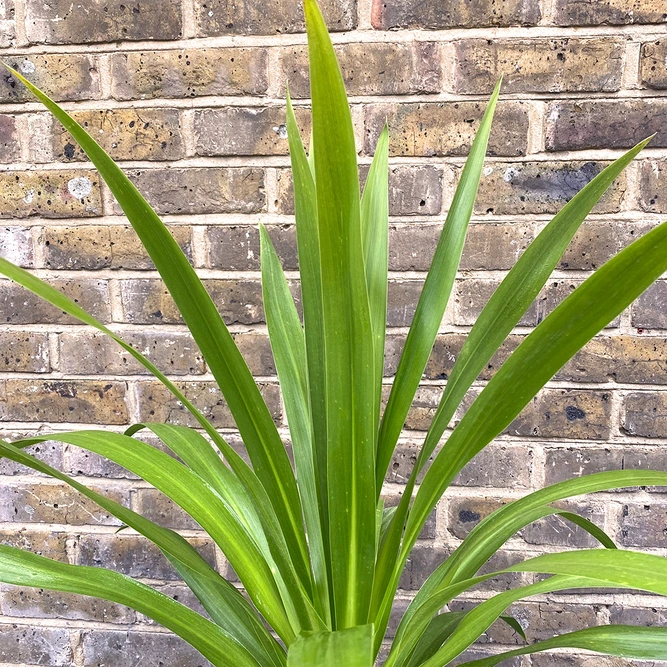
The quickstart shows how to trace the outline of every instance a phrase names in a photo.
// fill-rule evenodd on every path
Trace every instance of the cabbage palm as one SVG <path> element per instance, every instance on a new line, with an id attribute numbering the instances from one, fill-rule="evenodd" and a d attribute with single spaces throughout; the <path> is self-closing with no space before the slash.
<path id="1" fill-rule="evenodd" d="M 68 114 L 18 73 L 13 71 L 77 140 L 112 191 L 155 264 L 231 410 L 250 459 L 249 466 L 183 393 L 150 361 L 59 291 L 3 259 L 0 271 L 70 315 L 110 336 L 169 389 L 197 420 L 199 429 L 156 423 L 137 424 L 121 434 L 96 429 L 0 442 L 1 455 L 72 486 L 159 547 L 208 612 L 204 617 L 150 587 L 110 570 L 64 564 L 8 546 L 0 546 L 0 582 L 90 595 L 132 607 L 180 635 L 217 667 L 371 667 L 380 651 L 403 567 L 430 513 L 461 469 L 511 423 L 538 391 L 584 345 L 667 269 L 667 223 L 658 226 L 603 265 L 533 330 L 495 374 L 434 454 L 469 388 L 541 290 L 577 230 L 600 197 L 648 140 L 612 163 L 563 208 L 529 246 L 483 309 L 457 360 L 399 505 L 385 509 L 380 492 L 398 439 L 427 362 L 454 283 L 479 182 L 500 84 L 496 87 L 479 127 L 452 203 L 408 335 L 386 407 L 381 411 L 388 272 L 388 131 L 384 128 L 361 196 L 353 131 L 345 90 L 329 37 L 315 0 L 306 0 L 312 103 L 312 148 L 307 156 L 288 98 L 287 122 L 293 177 L 303 313 L 303 325 L 268 233 L 261 227 L 261 269 L 266 320 L 284 400 L 293 450 L 293 466 L 256 383 L 210 297 L 173 237 L 122 171 Z M 556 501 L 587 493 L 637 485 L 667 485 L 667 472 L 625 470 L 589 475 L 550 486 L 500 508 L 480 524 L 432 574 L 404 613 L 385 663 L 387 667 L 443 667 L 459 656 L 501 617 L 519 631 L 521 627 L 504 612 L 515 600 L 572 588 L 629 588 L 667 595 L 667 558 L 619 549 L 601 529 L 581 516 L 555 508 Z M 197 521 L 224 553 L 240 579 L 247 598 L 212 568 L 184 538 L 94 491 L 27 453 L 25 447 L 53 439 L 103 455 L 158 488 Z M 588 628 L 466 664 L 487 667 L 510 657 L 558 647 L 571 647 L 636 658 L 667 659 L 667 627 L 608 626 Z M 494 574 L 477 573 L 506 541 L 528 524 L 554 513 L 583 528 L 599 541 L 602 548 L 541 555 Z M 496 595 L 466 612 L 446 611 L 448 603 L 477 584 L 506 572 L 531 572 L 549 576 Z M 132 437 L 149 430 L 162 444 L 160 449 Z"/>

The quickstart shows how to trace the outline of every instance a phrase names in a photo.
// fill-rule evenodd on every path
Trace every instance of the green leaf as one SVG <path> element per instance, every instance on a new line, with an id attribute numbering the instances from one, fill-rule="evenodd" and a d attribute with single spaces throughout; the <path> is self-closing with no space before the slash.
<path id="1" fill-rule="evenodd" d="M 502 613 L 510 604 L 526 597 L 568 588 L 597 587 L 617 587 L 641 590 L 667 596 L 667 558 L 636 552 L 606 549 L 594 550 L 584 550 L 539 556 L 507 568 L 502 572 L 532 572 L 557 575 L 548 579 L 496 595 L 471 610 L 440 649 L 430 659 L 423 663 L 423 667 L 443 667 L 473 643 Z"/>
<path id="2" fill-rule="evenodd" d="M 282 649 L 268 632 L 244 597 L 215 571 L 188 542 L 175 532 L 157 525 L 122 505 L 105 497 L 13 445 L 0 441 L 0 455 L 42 473 L 65 482 L 117 518 L 124 522 L 124 528 L 130 527 L 153 542 L 169 560 L 197 596 L 213 620 L 238 641 L 244 645 L 261 665 L 265 661 L 277 667 L 284 665 L 285 657 Z"/>
<path id="3" fill-rule="evenodd" d="M 217 667 L 264 667 L 250 653 L 219 626 L 165 595 L 124 575 L 101 568 L 64 564 L 8 546 L 0 545 L 0 581 L 9 584 L 86 595 L 128 606 L 153 619 L 184 639 Z"/>
<path id="4" fill-rule="evenodd" d="M 364 261 L 374 345 L 375 411 L 373 415 L 373 428 L 378 429 L 381 403 L 382 385 L 384 370 L 384 358 L 387 305 L 388 258 L 388 130 L 386 124 L 380 135 L 361 199 L 361 227 Z"/>
<path id="5" fill-rule="evenodd" d="M 374 351 L 361 238 L 359 188 L 353 128 L 342 77 L 324 21 L 314 0 L 305 0 L 305 9 L 309 48 L 314 156 L 321 271 L 325 364 L 320 370 L 324 376 L 326 403 L 329 528 L 335 627 L 341 629 L 367 623 L 373 580 L 373 566 L 375 555 L 375 433 L 369 415 L 374 415 Z"/>
<path id="6" fill-rule="evenodd" d="M 402 548 L 403 562 L 433 507 L 451 481 L 467 462 L 508 426 L 539 390 L 583 345 L 610 322 L 667 269 L 667 224 L 664 223 L 633 243 L 605 264 L 570 295 L 527 337 L 493 377 L 467 412 L 429 468 L 419 489 L 406 529 L 406 536 Z"/>
<path id="7" fill-rule="evenodd" d="M 92 451 L 128 469 L 164 493 L 191 516 L 211 537 L 219 546 L 234 568 L 253 602 L 285 642 L 290 643 L 294 637 L 293 627 L 307 626 L 307 610 L 291 609 L 292 605 L 305 605 L 304 601 L 299 599 L 298 588 L 286 594 L 284 585 L 280 586 L 274 577 L 278 571 L 266 549 L 255 543 L 236 516 L 218 494 L 193 472 L 170 456 L 140 441 L 111 432 L 82 430 L 77 432 L 52 434 L 18 441 L 17 446 L 26 446 L 47 440 L 56 440 Z"/>
<path id="8" fill-rule="evenodd" d="M 310 586 L 309 562 L 299 496 L 290 462 L 270 413 L 248 368 L 211 298 L 185 255 L 166 227 L 124 173 L 84 129 L 52 100 L 17 72 L 8 68 L 49 110 L 80 145 L 105 181 L 129 220 L 155 265 L 184 319 L 224 396 L 241 434 L 257 475 L 266 489 L 284 532 L 295 567 L 304 585 Z"/>
<path id="9" fill-rule="evenodd" d="M 554 512 L 554 514 L 563 518 L 581 528 L 587 532 L 602 544 L 605 548 L 612 549 L 616 549 L 617 547 L 613 541 L 599 526 L 582 516 L 571 512 L 558 510 Z"/>
<path id="10" fill-rule="evenodd" d="M 270 341 L 282 392 L 292 441 L 298 484 L 303 504 L 315 579 L 317 611 L 327 626 L 331 625 L 327 569 L 318 504 L 309 404 L 305 339 L 297 311 L 277 255 L 265 228 L 260 224 L 262 285 L 263 300 Z"/>
<path id="11" fill-rule="evenodd" d="M 315 188 L 312 141 L 312 132 L 311 137 L 310 161 L 306 155 L 294 114 L 288 90 L 287 97 L 287 127 L 294 192 L 295 215 L 307 362 L 307 374 L 314 460 L 316 476 L 316 487 L 325 555 L 330 554 L 329 541 L 327 463 L 327 428 L 326 424 L 325 367 L 323 309 L 319 234 L 317 215 L 317 197 Z M 331 586 L 331 574 L 327 558 L 327 577 Z"/>
<path id="12" fill-rule="evenodd" d="M 462 663 L 460 667 L 493 667 L 503 661 L 513 657 L 530 654 L 557 648 L 572 648 L 588 650 L 608 655 L 645 660 L 667 660 L 667 627 L 641 627 L 622 625 L 610 625 L 589 628 L 560 635 L 522 648 L 481 659 Z"/>
<path id="13" fill-rule="evenodd" d="M 288 654 L 287 667 L 373 667 L 372 625 L 368 624 L 334 632 L 307 633 L 301 634 L 290 648 Z"/>
<path id="14" fill-rule="evenodd" d="M 449 299 L 462 253 L 469 221 L 471 216 L 478 187 L 501 82 L 499 81 L 488 104 L 474 140 L 445 222 L 408 334 L 387 405 L 382 419 L 379 439 L 376 482 L 378 491 L 384 481 L 393 452 L 429 357 Z"/>
<path id="15" fill-rule="evenodd" d="M 502 507 L 485 518 L 474 528 L 455 552 L 430 575 L 406 611 L 399 625 L 392 650 L 392 661 L 395 654 L 399 658 L 415 643 L 432 618 L 448 601 L 452 585 L 467 581 L 481 581 L 487 578 L 474 580 L 470 579 L 502 546 L 515 533 L 537 519 L 553 514 L 557 511 L 549 504 L 574 496 L 621 487 L 651 485 L 667 485 L 667 472 L 622 470 L 598 473 L 569 480 L 547 487 Z M 401 664 L 400 659 L 396 663 L 392 662 L 387 664 Z M 466 590 L 466 583 L 461 590 Z"/>
<path id="16" fill-rule="evenodd" d="M 427 659 L 437 651 L 463 619 L 467 612 L 444 612 L 433 617 L 416 644 L 413 652 L 405 664 L 405 667 L 418 667 Z"/>
<path id="17" fill-rule="evenodd" d="M 414 474 L 418 474 L 435 449 L 461 401 L 471 385 L 538 295 L 577 231 L 592 209 L 617 177 L 649 142 L 649 138 L 640 143 L 606 168 L 569 201 L 528 247 L 485 305 L 467 338 L 449 377 L 442 397 L 419 457 Z"/>

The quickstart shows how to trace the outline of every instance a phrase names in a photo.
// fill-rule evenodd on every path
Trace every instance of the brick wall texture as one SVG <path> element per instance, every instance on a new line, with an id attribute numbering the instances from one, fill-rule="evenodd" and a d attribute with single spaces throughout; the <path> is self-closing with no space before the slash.
<path id="1" fill-rule="evenodd" d="M 523 336 L 594 269 L 667 215 L 667 0 L 323 0 L 323 6 L 348 84 L 363 176 L 385 118 L 390 123 L 390 297 L 386 375 L 390 380 L 473 133 L 498 75 L 506 77 L 480 190 L 455 290 L 388 478 L 387 497 L 400 494 L 462 340 L 493 289 L 552 214 L 614 158 L 649 134 L 657 133 L 650 146 L 601 200 L 535 303 L 477 384 L 476 392 Z M 291 182 L 284 121 L 284 85 L 289 81 L 305 136 L 309 130 L 307 66 L 301 7 L 287 0 L 0 0 L 0 59 L 23 72 L 75 115 L 122 165 L 162 216 L 201 274 L 256 375 L 278 425 L 288 435 L 263 315 L 259 277 L 258 220 L 266 224 L 298 294 Z M 57 286 L 123 335 L 178 381 L 198 406 L 233 438 L 234 423 L 170 298 L 111 195 L 74 141 L 7 73 L 0 73 L 0 253 Z M 565 367 L 502 436 L 463 471 L 426 528 L 405 573 L 397 609 L 482 517 L 513 497 L 584 472 L 633 467 L 667 469 L 667 281 L 659 281 Z M 100 424 L 116 430 L 143 419 L 189 423 L 187 415 L 130 357 L 101 337 L 7 281 L 0 282 L 0 418 L 4 438 Z M 0 586 L 0 665 L 193 667 L 206 664 L 196 653 L 144 617 L 120 606 L 68 595 Z M 49 479 L 0 461 L 0 540 L 72 563 L 103 565 L 151 582 L 186 603 L 192 599 L 166 562 L 140 537 L 119 528 L 114 519 Z M 591 624 L 667 622 L 667 603 L 652 596 L 585 594 L 546 595 L 514 607 L 531 640 Z M 190 539 L 223 569 L 225 561 L 192 521 L 127 471 L 74 448 L 48 442 L 37 449 L 46 460 Z M 662 489 L 648 488 L 596 495 L 568 505 L 600 524 L 621 546 L 667 554 L 667 497 Z M 593 544 L 586 535 L 554 519 L 531 524 L 498 555 L 494 567 L 543 551 Z M 558 652 L 514 661 L 522 667 L 616 667 L 634 662 Z M 494 626 L 470 656 L 518 643 L 508 626 Z M 472 594 L 456 607 L 513 583 L 508 578 Z"/>

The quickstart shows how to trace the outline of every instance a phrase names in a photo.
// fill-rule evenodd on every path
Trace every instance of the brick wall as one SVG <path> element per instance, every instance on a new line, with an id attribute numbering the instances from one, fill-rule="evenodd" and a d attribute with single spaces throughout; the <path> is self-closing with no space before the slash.
<path id="1" fill-rule="evenodd" d="M 348 84 L 362 165 L 367 165 L 385 117 L 391 128 L 390 307 L 387 376 L 391 376 L 468 147 L 498 74 L 506 77 L 478 201 L 454 295 L 390 473 L 387 495 L 399 494 L 466 332 L 497 283 L 552 214 L 615 157 L 647 135 L 658 132 L 651 145 L 600 202 L 541 295 L 487 371 L 484 380 L 529 330 L 596 267 L 667 214 L 667 4 L 662 0 L 327 0 L 323 2 Z M 300 9 L 295 2 L 234 0 L 0 0 L 0 58 L 23 72 L 75 114 L 122 165 L 162 215 L 204 279 L 259 380 L 276 422 L 287 432 L 265 328 L 260 296 L 257 221 L 266 223 L 287 269 L 294 272 L 296 261 L 283 102 L 285 83 L 289 80 L 304 132 L 308 131 L 305 39 Z M 173 305 L 110 194 L 74 142 L 11 77 L 0 72 L 0 253 L 52 282 L 122 334 L 180 382 L 197 405 L 224 430 L 234 425 Z M 428 525 L 405 571 L 399 609 L 432 569 L 490 510 L 533 489 L 582 473 L 626 467 L 667 468 L 667 282 L 658 282 L 568 365 L 498 440 L 462 473 Z M 122 430 L 127 424 L 148 418 L 188 423 L 187 415 L 125 353 L 8 282 L 0 286 L 0 418 L 5 439 L 44 430 L 97 425 Z M 188 647 L 133 611 L 89 599 L 2 586 L 0 592 L 0 663 L 10 665 L 147 665 L 192 666 L 204 664 Z M 0 540 L 65 561 L 108 566 L 154 583 L 162 590 L 187 602 L 192 599 L 157 552 L 129 531 L 116 535 L 117 521 L 52 481 L 0 462 Z M 539 597 L 515 608 L 531 639 L 595 623 L 665 623 L 667 604 L 653 596 L 577 595 Z M 118 467 L 76 449 L 48 443 L 38 448 L 45 459 L 161 523 L 180 529 L 224 569 L 224 561 L 197 527 L 156 493 Z M 666 553 L 667 500 L 658 488 L 579 499 L 570 505 L 602 525 L 621 545 Z M 592 544 L 586 536 L 554 519 L 527 527 L 496 559 L 495 567 L 537 552 Z M 516 661 L 516 666 L 617 666 L 626 661 L 560 654 Z M 478 655 L 494 644 L 514 645 L 517 637 L 506 627 L 494 626 Z"/>

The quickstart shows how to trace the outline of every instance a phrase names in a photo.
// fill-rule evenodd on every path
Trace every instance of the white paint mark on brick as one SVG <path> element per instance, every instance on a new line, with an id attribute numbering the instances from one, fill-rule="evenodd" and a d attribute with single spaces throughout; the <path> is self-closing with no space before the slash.
<path id="1" fill-rule="evenodd" d="M 35 64 L 31 61 L 29 59 L 25 59 L 20 63 L 19 68 L 22 74 L 31 74 L 35 72 L 36 68 Z"/>
<path id="2" fill-rule="evenodd" d="M 35 192 L 34 189 L 29 189 L 31 190 L 28 190 L 24 198 L 23 199 L 24 203 L 29 204 L 33 202 Z"/>
<path id="3" fill-rule="evenodd" d="M 92 192 L 92 182 L 86 177 L 76 177 L 68 181 L 68 190 L 73 197 L 80 199 L 87 197 Z"/>

